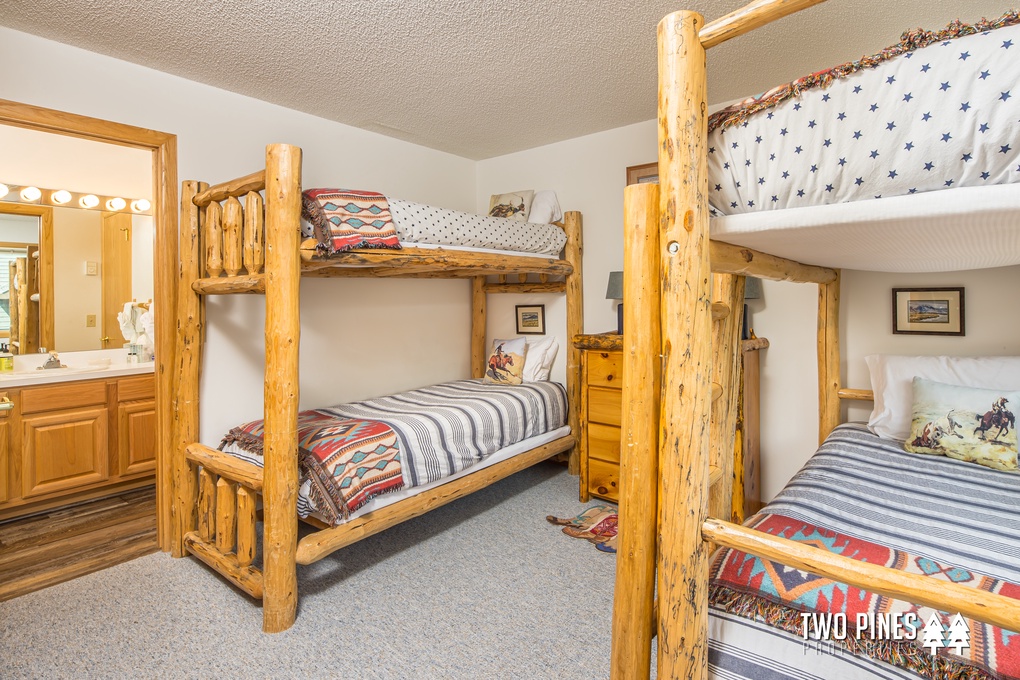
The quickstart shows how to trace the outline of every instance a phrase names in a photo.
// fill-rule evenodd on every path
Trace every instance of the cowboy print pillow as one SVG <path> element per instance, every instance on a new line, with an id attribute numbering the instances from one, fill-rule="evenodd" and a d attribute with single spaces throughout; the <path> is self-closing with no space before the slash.
<path id="1" fill-rule="evenodd" d="M 526 351 L 526 339 L 522 337 L 509 340 L 494 339 L 492 349 L 487 360 L 483 383 L 517 385 L 522 383 Z"/>
<path id="2" fill-rule="evenodd" d="M 913 413 L 911 431 L 904 445 L 908 452 L 942 455 L 1004 471 L 1018 471 L 1018 446 L 1015 411 L 1020 407 L 1020 391 L 1013 391 L 956 386 L 914 377 L 913 382 Z"/>

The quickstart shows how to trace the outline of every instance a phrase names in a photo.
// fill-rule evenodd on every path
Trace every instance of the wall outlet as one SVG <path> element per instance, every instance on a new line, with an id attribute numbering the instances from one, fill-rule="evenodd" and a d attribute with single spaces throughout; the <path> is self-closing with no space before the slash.
<path id="1" fill-rule="evenodd" d="M 98 263 L 91 261 L 87 261 L 85 266 L 87 276 L 98 276 Z"/>
<path id="2" fill-rule="evenodd" d="M 96 315 L 92 314 L 86 315 L 86 327 L 91 328 L 96 327 Z"/>

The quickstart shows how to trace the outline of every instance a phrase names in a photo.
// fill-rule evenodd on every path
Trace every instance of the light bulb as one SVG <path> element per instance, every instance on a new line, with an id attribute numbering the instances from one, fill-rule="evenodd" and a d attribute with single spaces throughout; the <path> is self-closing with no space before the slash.
<path id="1" fill-rule="evenodd" d="M 150 202 L 145 199 L 138 199 L 131 202 L 131 209 L 135 212 L 143 212 L 148 211 L 151 206 Z"/>
<path id="2" fill-rule="evenodd" d="M 111 211 L 118 211 L 122 210 L 127 206 L 126 201 L 122 198 L 116 197 L 109 199 L 106 203 L 106 208 Z"/>
<path id="3" fill-rule="evenodd" d="M 41 190 L 33 186 L 27 186 L 22 189 L 20 193 L 21 198 L 26 201 L 31 202 L 38 200 L 42 194 Z"/>
<path id="4" fill-rule="evenodd" d="M 99 205 L 99 198 L 94 195 L 90 194 L 81 197 L 79 201 L 79 205 L 83 208 L 89 209 L 94 208 Z"/>
<path id="5" fill-rule="evenodd" d="M 66 190 L 59 190 L 52 193 L 51 197 L 51 201 L 59 205 L 62 205 L 69 202 L 72 198 L 72 196 L 70 192 Z"/>
<path id="6" fill-rule="evenodd" d="M 8 186 L 4 184 L 0 184 L 0 198 L 4 197 L 8 194 L 10 190 Z"/>

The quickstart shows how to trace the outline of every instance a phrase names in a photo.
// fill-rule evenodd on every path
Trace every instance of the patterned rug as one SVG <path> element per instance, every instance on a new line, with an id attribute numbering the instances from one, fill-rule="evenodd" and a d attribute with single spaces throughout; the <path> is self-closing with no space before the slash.
<path id="1" fill-rule="evenodd" d="M 618 520 L 617 510 L 615 506 L 607 505 L 597 505 L 587 509 L 582 513 L 572 518 L 558 518 L 551 515 L 546 517 L 550 523 L 563 527 L 562 532 L 569 536 L 584 539 L 594 544 L 598 550 L 609 553 L 616 553 L 616 543 Z"/>

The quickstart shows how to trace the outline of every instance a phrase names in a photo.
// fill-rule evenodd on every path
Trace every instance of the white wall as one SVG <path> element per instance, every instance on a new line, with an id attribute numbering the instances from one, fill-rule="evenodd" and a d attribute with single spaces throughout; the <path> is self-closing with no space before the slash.
<path id="1" fill-rule="evenodd" d="M 56 349 L 62 352 L 92 350 L 101 347 L 102 289 L 101 271 L 94 275 L 86 275 L 86 261 L 102 262 L 101 236 L 102 213 L 74 208 L 54 208 L 54 293 L 54 346 L 47 349 Z M 86 315 L 96 315 L 97 321 L 95 327 L 86 327 Z"/>
<path id="2" fill-rule="evenodd" d="M 978 355 L 1020 353 L 1020 321 L 1003 293 L 1020 288 L 1020 266 L 1002 269 L 928 275 L 899 275 L 848 271 L 843 273 L 841 304 L 844 384 L 849 387 L 870 388 L 863 357 L 871 353 Z M 591 333 L 615 329 L 614 304 L 604 299 L 608 273 L 623 268 L 623 194 L 626 166 L 655 161 L 656 128 L 653 120 L 478 163 L 477 209 L 487 208 L 489 194 L 526 188 L 557 190 L 563 209 L 581 209 L 584 219 L 584 257 L 585 331 Z M 816 286 L 765 281 L 763 299 L 751 302 L 752 326 L 759 337 L 767 337 L 772 345 L 761 354 L 762 456 L 762 500 L 774 497 L 817 447 Z M 966 337 L 945 338 L 891 334 L 891 287 L 966 286 Z M 526 301 L 547 304 L 547 324 L 564 342 L 562 296 L 510 296 L 489 306 L 489 335 L 513 336 L 513 305 Z M 851 419 L 867 419 L 871 404 L 849 410 Z M 556 369 L 561 380 L 565 363 L 558 358 Z M 548 319 L 550 303 L 555 311 L 555 319 Z"/>
<path id="3" fill-rule="evenodd" d="M 626 167 L 655 161 L 656 128 L 653 120 L 637 124 L 505 156 L 478 162 L 478 193 L 475 207 L 480 212 L 487 210 L 491 194 L 530 188 L 556 190 L 562 210 L 580 210 L 583 218 L 583 261 L 584 329 L 587 334 L 616 330 L 616 302 L 605 299 L 609 271 L 622 270 L 623 260 L 622 217 Z M 561 348 L 551 377 L 562 382 L 565 378 L 565 350 L 566 344 L 564 296 L 556 294 L 490 296 L 488 315 L 488 337 L 513 337 L 515 333 L 514 304 L 546 304 L 546 333 L 558 336 Z"/>
<path id="4" fill-rule="evenodd" d="M 217 182 L 250 173 L 264 164 L 264 146 L 275 141 L 294 144 L 304 148 L 303 185 L 371 189 L 408 199 L 471 211 L 476 201 L 474 162 L 311 116 L 0 27 L 0 60 L 19 67 L 0 71 L 0 96 L 8 99 L 154 129 L 178 135 L 178 178 Z M 469 375 L 470 290 L 467 281 L 371 281 L 322 279 L 302 281 L 302 358 L 301 407 L 308 408 Z M 207 321 L 207 348 L 203 363 L 202 440 L 215 445 L 226 429 L 244 420 L 261 417 L 264 307 L 260 296 L 230 296 L 209 301 Z"/>

